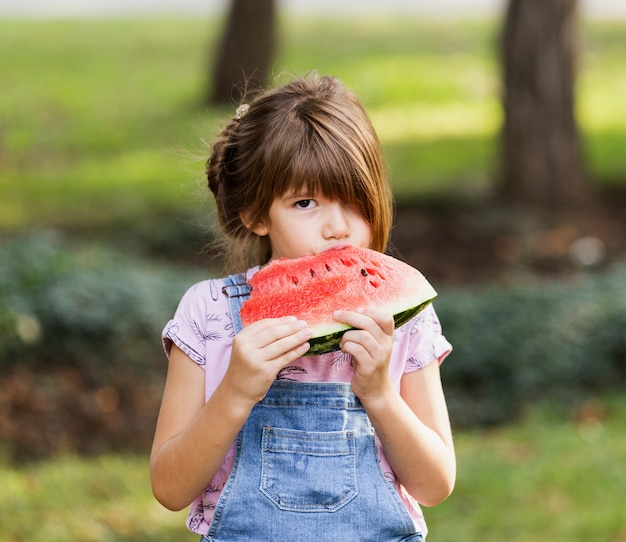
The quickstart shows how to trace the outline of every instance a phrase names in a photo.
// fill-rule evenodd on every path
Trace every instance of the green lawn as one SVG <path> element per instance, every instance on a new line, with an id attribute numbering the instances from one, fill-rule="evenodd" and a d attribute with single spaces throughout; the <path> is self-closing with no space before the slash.
<path id="1" fill-rule="evenodd" d="M 192 19 L 90 19 L 69 21 L 0 21 L 1 93 L 0 102 L 0 230 L 53 225 L 82 229 L 118 224 L 154 223 L 161 215 L 194 215 L 206 202 L 201 177 L 206 153 L 203 141 L 210 141 L 224 116 L 232 114 L 235 107 L 218 110 L 201 106 L 207 78 L 205 70 L 219 35 L 219 21 Z M 396 193 L 401 196 L 454 192 L 472 193 L 490 188 L 496 166 L 497 138 L 501 119 L 497 57 L 497 22 L 342 19 L 338 21 L 281 20 L 280 51 L 273 71 L 299 74 L 311 69 L 339 76 L 361 96 L 380 135 L 388 157 Z M 578 110 L 591 170 L 600 182 L 624 181 L 626 154 L 622 152 L 626 135 L 626 73 L 622 68 L 626 59 L 626 22 L 595 23 L 584 26 L 582 46 Z"/>
<path id="2" fill-rule="evenodd" d="M 456 435 L 459 469 L 457 486 L 452 498 L 437 507 L 426 511 L 433 533 L 430 542 L 454 542 L 461 540 L 488 542 L 569 542 L 573 541 L 622 542 L 626 539 L 626 525 L 623 506 L 623 492 L 626 485 L 626 433 L 626 397 L 616 399 L 592 401 L 583 406 L 578 416 L 567 420 L 546 409 L 534 409 L 522 424 L 486 431 L 475 431 Z"/>
<path id="3" fill-rule="evenodd" d="M 544 408 L 535 408 L 520 425 L 495 429 L 456 433 L 458 477 L 456 490 L 446 502 L 425 512 L 431 531 L 429 542 L 535 542 L 540 540 L 554 542 L 590 541 L 597 542 L 623 542 L 626 538 L 623 508 L 623 490 L 626 485 L 626 397 L 610 397 L 590 402 L 584 410 L 588 414 L 574 421 L 570 415 L 559 414 Z M 6 542 L 66 542 L 71 539 L 86 542 L 108 542 L 197 540 L 184 529 L 184 513 L 170 513 L 153 501 L 149 488 L 147 456 L 108 455 L 94 458 L 84 458 L 68 455 L 37 464 L 19 467 L 0 466 L 0 539 Z"/>

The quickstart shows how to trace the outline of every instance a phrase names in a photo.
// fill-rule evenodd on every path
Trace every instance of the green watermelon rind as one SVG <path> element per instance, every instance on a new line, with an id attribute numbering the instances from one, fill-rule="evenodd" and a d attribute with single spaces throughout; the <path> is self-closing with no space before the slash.
<path id="1" fill-rule="evenodd" d="M 315 336 L 309 340 L 310 347 L 304 356 L 315 356 L 334 352 L 339 350 L 341 339 L 344 333 L 353 328 L 345 326 L 345 329 L 341 329 L 336 331 Z M 394 315 L 394 327 L 397 329 L 406 323 L 428 306 L 434 298 L 434 297 L 416 306 L 400 312 Z"/>

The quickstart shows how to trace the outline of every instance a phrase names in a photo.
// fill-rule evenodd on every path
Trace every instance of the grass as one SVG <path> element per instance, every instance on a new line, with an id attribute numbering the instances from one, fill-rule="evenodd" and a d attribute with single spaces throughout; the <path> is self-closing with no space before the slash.
<path id="1" fill-rule="evenodd" d="M 533 407 L 523 423 L 515 426 L 459 433 L 455 436 L 459 469 L 457 486 L 452 496 L 440 506 L 424 510 L 430 527 L 429 542 L 451 542 L 460 540 L 487 542 L 533 542 L 540 540 L 563 542 L 590 540 L 597 542 L 623 542 L 626 538 L 622 495 L 626 482 L 626 436 L 623 430 L 626 423 L 626 396 L 601 397 L 583 406 L 575 422 L 570 416 L 542 407 Z M 153 499 L 149 490 L 147 456 L 108 455 L 90 458 L 67 455 L 39 464 L 16 467 L 0 466 L 0 537 L 3 541 L 62 542 L 75 539 L 84 542 L 108 542 L 197 540 L 184 529 L 185 512 L 173 513 L 161 508 Z"/>
<path id="2" fill-rule="evenodd" d="M 626 525 L 624 521 L 622 495 L 626 482 L 626 473 L 622 466 L 626 456 L 626 440 L 622 429 L 626 420 L 626 399 L 621 397 L 602 401 L 593 401 L 582 407 L 577 421 L 566 420 L 545 408 L 535 408 L 529 414 L 525 422 L 518 425 L 486 431 L 463 433 L 455 437 L 459 458 L 459 475 L 456 491 L 449 500 L 427 512 L 434 534 L 430 542 L 450 542 L 462 539 L 486 542 L 534 542 L 541 539 L 556 542 L 592 540 L 599 542 L 623 542 L 626 538 Z"/>
<path id="3" fill-rule="evenodd" d="M 93 542 L 114 542 L 184 540 L 198 540 L 196 536 L 186 536 L 184 524 L 185 513 L 172 513 L 163 508 L 153 499 L 149 487 L 147 457 L 115 455 L 87 458 L 68 455 L 42 463 L 20 468 L 3 467 L 0 471 L 0 478 L 3 489 L 0 498 L 0 539 L 6 542 L 29 540 L 36 542 L 65 542 L 70 541 Z"/>
<path id="4" fill-rule="evenodd" d="M 163 215 L 186 216 L 201 212 L 206 196 L 197 197 L 206 152 L 201 141 L 211 140 L 221 120 L 232 113 L 234 108 L 207 108 L 201 105 L 207 84 L 206 67 L 219 36 L 220 21 L 189 19 L 95 19 L 59 21 L 0 21 L 0 76 L 3 86 L 0 107 L 0 231 L 35 226 L 60 226 L 77 229 L 105 227 L 114 224 L 156 223 Z M 397 196 L 406 197 L 454 191 L 471 192 L 488 190 L 496 168 L 497 138 L 501 121 L 496 22 L 343 19 L 338 21 L 316 20 L 282 20 L 276 72 L 301 73 L 311 69 L 339 76 L 362 97 L 385 146 Z M 601 182 L 624 181 L 626 155 L 622 152 L 626 130 L 625 74 L 622 68 L 626 55 L 625 22 L 595 22 L 584 25 L 578 107 L 589 162 L 594 177 Z"/>
<path id="5" fill-rule="evenodd" d="M 181 185 L 190 182 L 183 163 L 174 151 L 178 145 L 185 146 L 202 116 L 195 104 L 199 103 L 202 78 L 201 72 L 190 68 L 202 65 L 200 25 L 112 21 L 38 21 L 0 24 L 3 58 L 11 60 L 3 64 L 4 91 L 0 115 L 5 131 L 2 143 L 3 158 L 0 175 L 4 197 L 0 211 L 5 226 L 19 226 L 60 222 L 81 225 L 124 220 L 180 206 L 184 203 Z M 196 42 L 196 48 L 186 43 L 187 37 Z"/>

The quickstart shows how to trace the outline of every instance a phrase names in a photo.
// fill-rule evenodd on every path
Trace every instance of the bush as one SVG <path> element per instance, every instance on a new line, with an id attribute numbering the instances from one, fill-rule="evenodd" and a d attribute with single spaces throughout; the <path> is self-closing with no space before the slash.
<path id="1" fill-rule="evenodd" d="M 82 453 L 99 453 L 109 450 L 147 450 L 152 439 L 167 365 L 160 343 L 160 331 L 173 312 L 183 292 L 199 276 L 171 269 L 153 268 L 145 263 L 102 248 L 71 247 L 53 233 L 5 239 L 0 248 L 0 371 L 3 383 L 0 392 L 0 451 L 20 460 L 48 456 L 60 451 L 70 450 Z"/>
<path id="2" fill-rule="evenodd" d="M 599 390 L 623 386 L 626 380 L 626 269 L 621 267 L 603 275 L 582 275 L 568 283 L 528 283 L 513 287 L 486 287 L 470 290 L 456 289 L 443 292 L 436 304 L 446 335 L 455 347 L 454 354 L 441 368 L 452 417 L 459 426 L 495 424 L 511 420 L 519 413 L 524 404 L 540 400 L 548 400 L 567 405 Z"/>
<path id="3" fill-rule="evenodd" d="M 165 366 L 159 338 L 161 329 L 176 307 L 181 295 L 197 276 L 170 268 L 154 268 L 145 263 L 100 247 L 78 248 L 69 246 L 53 233 L 6 239 L 0 248 L 0 370 L 4 371 L 13 365 L 31 365 L 39 367 L 69 366 L 78 367 L 96 380 L 106 379 L 112 369 L 122 367 L 146 376 L 155 370 L 155 365 Z"/>
<path id="4" fill-rule="evenodd" d="M 480 423 L 494 423 L 514 416 L 520 402 L 549 397 L 565 399 L 623 383 L 626 377 L 626 268 L 620 266 L 608 274 L 581 275 L 570 282 L 527 282 L 511 287 L 456 288 L 444 290 L 435 303 L 446 334 L 455 347 L 453 357 L 442 367 L 450 401 L 460 419 Z M 155 266 L 103 248 L 76 248 L 64 243 L 57 235 L 50 234 L 7 239 L 0 247 L 0 371 L 15 365 L 43 367 L 76 366 L 96 380 L 105 381 L 112 368 L 121 368 L 145 376 L 165 365 L 159 339 L 161 330 L 188 286 L 200 278 L 198 273 Z"/>
<path id="5" fill-rule="evenodd" d="M 8 443 L 11 453 L 20 457 L 43 456 L 67 448 L 81 452 L 99 452 L 109 449 L 147 449 L 152 436 L 167 365 L 160 344 L 160 330 L 173 313 L 183 293 L 201 274 L 153 265 L 101 247 L 78 247 L 67 244 L 53 233 L 7 238 L 0 247 L 0 373 L 4 377 L 0 397 L 0 442 Z M 565 405 L 602 390 L 623 386 L 626 379 L 626 268 L 618 268 L 609 273 L 579 277 L 569 283 L 526 283 L 511 287 L 456 288 L 444 290 L 435 304 L 446 334 L 455 347 L 454 354 L 442 367 L 444 386 L 455 427 L 498 424 L 513 420 L 529 402 L 549 400 Z"/>

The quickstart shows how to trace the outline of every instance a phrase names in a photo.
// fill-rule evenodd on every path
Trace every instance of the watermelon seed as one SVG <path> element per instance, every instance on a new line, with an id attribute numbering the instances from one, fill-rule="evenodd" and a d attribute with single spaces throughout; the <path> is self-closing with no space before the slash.
<path id="1" fill-rule="evenodd" d="M 331 270 L 330 266 L 327 264 L 325 264 L 325 267 L 328 272 L 332 271 Z"/>
<path id="2" fill-rule="evenodd" d="M 315 278 L 316 275 L 313 269 L 311 269 L 309 270 L 311 277 Z"/>
<path id="3" fill-rule="evenodd" d="M 375 288 L 378 288 L 380 284 L 378 282 L 371 280 L 369 281 L 371 285 Z"/>
<path id="4" fill-rule="evenodd" d="M 366 276 L 368 275 L 368 271 L 366 269 L 362 268 L 360 271 L 361 271 L 362 276 Z"/>
<path id="5" fill-rule="evenodd" d="M 292 275 L 291 280 L 293 283 L 293 284 L 297 286 L 299 282 L 297 277 Z"/>

